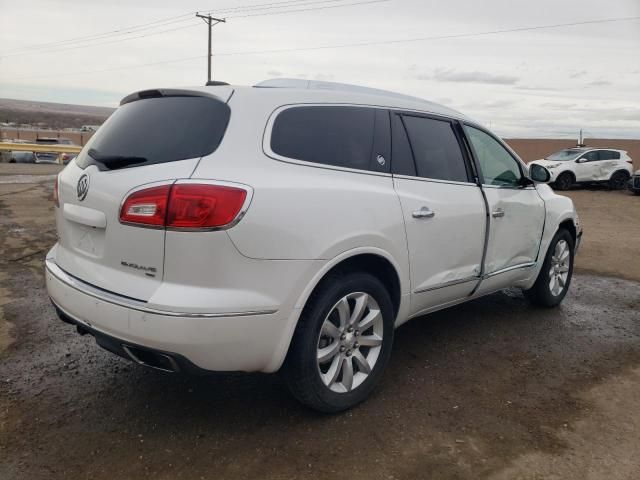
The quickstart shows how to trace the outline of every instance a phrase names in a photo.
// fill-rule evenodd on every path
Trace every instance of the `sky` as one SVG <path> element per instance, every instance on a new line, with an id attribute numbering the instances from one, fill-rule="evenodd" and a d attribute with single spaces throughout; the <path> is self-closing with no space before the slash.
<path id="1" fill-rule="evenodd" d="M 581 127 L 587 137 L 640 139 L 640 0 L 287 0 L 110 0 L 0 0 L 0 98 L 10 98 L 115 107 L 127 93 L 148 88 L 202 85 L 206 82 L 207 27 L 194 13 L 208 11 L 228 20 L 213 27 L 213 79 L 249 86 L 268 78 L 287 77 L 335 81 L 391 90 L 441 103 L 468 115 L 505 137 L 576 138 Z"/>

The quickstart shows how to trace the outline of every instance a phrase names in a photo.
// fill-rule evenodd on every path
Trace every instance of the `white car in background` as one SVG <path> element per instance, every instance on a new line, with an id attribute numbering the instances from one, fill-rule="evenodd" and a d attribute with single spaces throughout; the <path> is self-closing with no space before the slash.
<path id="1" fill-rule="evenodd" d="M 509 287 L 521 288 L 532 302 L 547 307 L 558 306 L 567 292 L 582 231 L 572 201 L 548 188 L 549 172 L 536 164 L 528 168 L 498 137 L 460 113 L 434 103 L 387 92 L 323 82 L 279 80 L 252 87 L 218 86 L 140 91 L 129 96 L 57 178 L 54 193 L 58 241 L 46 257 L 46 286 L 61 319 L 92 335 L 103 348 L 144 365 L 171 372 L 240 371 L 282 372 L 293 394 L 305 404 L 328 413 L 344 410 L 365 399 L 380 379 L 391 352 L 394 328 L 410 319 Z"/>
<path id="2" fill-rule="evenodd" d="M 542 165 L 550 171 L 552 176 L 551 182 L 556 190 L 567 190 L 575 184 L 586 183 L 607 183 L 611 189 L 623 189 L 628 181 L 632 174 L 632 161 L 626 151 L 607 148 L 574 147 L 562 150 L 551 155 L 544 159 L 536 160 L 530 163 Z"/>

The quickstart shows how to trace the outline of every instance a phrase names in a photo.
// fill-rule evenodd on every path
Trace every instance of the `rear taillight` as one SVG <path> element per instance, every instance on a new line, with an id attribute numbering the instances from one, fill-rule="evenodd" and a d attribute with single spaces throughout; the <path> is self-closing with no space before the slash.
<path id="1" fill-rule="evenodd" d="M 121 209 L 120 219 L 123 223 L 180 229 L 207 229 L 225 227 L 232 223 L 238 216 L 247 197 L 247 190 L 235 187 L 218 185 L 188 183 L 182 184 L 166 185 L 144 189 L 133 193 L 125 201 Z"/>
<path id="2" fill-rule="evenodd" d="M 626 162 L 632 165 L 633 165 L 633 161 L 631 159 L 627 159 L 629 160 L 626 160 Z"/>
<path id="3" fill-rule="evenodd" d="M 171 184 L 143 189 L 135 192 L 127 198 L 121 208 L 120 217 L 121 222 L 143 225 L 156 226 L 160 227 L 165 226 L 168 198 L 171 188 Z"/>
<path id="4" fill-rule="evenodd" d="M 53 192 L 53 200 L 56 207 L 59 207 L 59 195 L 58 176 L 55 177 Z"/>

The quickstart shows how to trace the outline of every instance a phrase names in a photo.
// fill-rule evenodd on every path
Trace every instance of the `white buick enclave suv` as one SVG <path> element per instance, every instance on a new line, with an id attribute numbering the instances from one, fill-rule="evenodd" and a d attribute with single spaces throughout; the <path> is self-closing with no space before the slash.
<path id="1" fill-rule="evenodd" d="M 433 103 L 393 93 L 338 84 L 276 79 L 249 88 L 223 85 L 198 88 L 146 90 L 127 96 L 76 158 L 58 176 L 54 192 L 59 240 L 46 257 L 47 290 L 61 318 L 94 336 L 100 346 L 149 367 L 175 372 L 242 371 L 282 372 L 295 397 L 317 410 L 333 412 L 348 408 L 365 399 L 380 378 L 391 352 L 394 328 L 412 318 L 510 287 L 521 288 L 534 303 L 549 307 L 559 304 L 568 290 L 581 230 L 571 199 L 554 194 L 546 184 L 551 174 L 541 165 L 528 169 L 500 139 L 462 114 Z"/>

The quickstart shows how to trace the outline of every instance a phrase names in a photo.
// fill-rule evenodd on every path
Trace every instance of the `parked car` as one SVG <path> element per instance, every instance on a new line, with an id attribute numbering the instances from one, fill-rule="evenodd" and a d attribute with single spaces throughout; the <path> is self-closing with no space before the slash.
<path id="1" fill-rule="evenodd" d="M 604 183 L 613 189 L 623 189 L 632 173 L 632 161 L 627 152 L 622 150 L 582 147 L 575 147 L 562 150 L 553 154 L 546 158 L 532 162 L 544 166 L 549 169 L 552 175 L 552 183 L 557 190 L 567 190 L 575 184 L 585 184 Z"/>
<path id="2" fill-rule="evenodd" d="M 76 154 L 49 152 L 35 152 L 34 155 L 35 163 L 60 164 L 66 164 L 76 156 Z M 36 144 L 41 145 L 74 145 L 70 139 L 62 138 L 36 138 Z"/>
<path id="3" fill-rule="evenodd" d="M 640 170 L 637 170 L 629 180 L 627 184 L 627 187 L 630 191 L 636 195 L 640 195 Z"/>
<path id="4" fill-rule="evenodd" d="M 5 163 L 34 163 L 35 160 L 33 152 L 13 151 L 0 151 L 0 162 Z M 29 141 L 21 139 L 5 139 L 4 142 L 17 143 L 30 143 Z"/>
<path id="5" fill-rule="evenodd" d="M 35 163 L 35 156 L 34 152 L 18 151 L 13 151 L 12 150 L 9 163 Z"/>
<path id="6" fill-rule="evenodd" d="M 58 175 L 53 194 L 59 241 L 46 256 L 46 287 L 61 319 L 94 336 L 100 346 L 140 364 L 170 372 L 249 371 L 282 372 L 292 393 L 305 405 L 332 413 L 349 408 L 364 400 L 379 381 L 390 356 L 395 328 L 408 320 L 509 287 L 521 288 L 534 304 L 556 307 L 567 294 L 582 230 L 571 199 L 555 194 L 545 183 L 551 174 L 538 164 L 528 168 L 500 138 L 462 114 L 437 104 L 388 92 L 324 82 L 273 80 L 251 87 L 228 85 L 143 91 L 128 95 L 73 162 Z"/>

